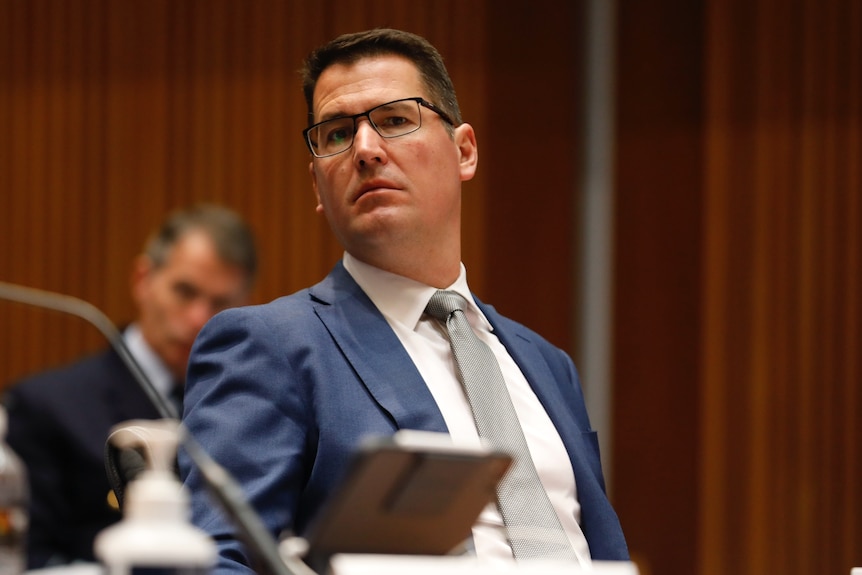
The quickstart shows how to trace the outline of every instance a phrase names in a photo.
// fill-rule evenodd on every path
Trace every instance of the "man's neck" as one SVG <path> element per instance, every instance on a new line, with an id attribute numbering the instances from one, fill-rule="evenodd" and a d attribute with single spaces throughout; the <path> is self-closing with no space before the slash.
<path id="1" fill-rule="evenodd" d="M 440 289 L 444 289 L 456 281 L 460 273 L 460 259 L 445 263 L 435 263 L 433 258 L 413 258 L 394 261 L 380 258 L 365 258 L 352 253 L 352 257 L 366 264 L 388 272 L 394 274 L 411 279 L 420 283 Z"/>

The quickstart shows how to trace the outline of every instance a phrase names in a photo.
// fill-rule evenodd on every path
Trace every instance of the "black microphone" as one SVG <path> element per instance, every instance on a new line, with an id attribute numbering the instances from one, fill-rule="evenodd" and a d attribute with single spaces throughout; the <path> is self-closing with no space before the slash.
<path id="1" fill-rule="evenodd" d="M 207 486 L 227 514 L 239 529 L 241 537 L 255 562 L 256 570 L 263 575 L 318 575 L 299 558 L 289 554 L 284 557 L 279 553 L 278 544 L 266 528 L 259 516 L 246 500 L 241 488 L 225 469 L 212 459 L 184 427 L 180 425 L 179 442 L 202 475 Z M 162 418 L 178 419 L 175 408 L 156 389 L 127 347 L 119 330 L 103 312 L 88 302 L 75 297 L 0 281 L 0 299 L 56 311 L 78 317 L 97 328 L 109 342 L 153 404 Z"/>

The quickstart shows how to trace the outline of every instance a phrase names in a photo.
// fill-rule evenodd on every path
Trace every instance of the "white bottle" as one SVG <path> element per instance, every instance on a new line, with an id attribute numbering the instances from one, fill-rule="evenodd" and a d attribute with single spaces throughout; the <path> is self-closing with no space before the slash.
<path id="1" fill-rule="evenodd" d="M 207 534 L 190 524 L 188 494 L 175 476 L 173 469 L 178 437 L 178 422 L 171 420 L 141 420 L 123 424 L 110 436 L 113 442 L 121 448 L 141 448 L 148 453 L 148 468 L 126 488 L 123 519 L 99 533 L 94 544 L 95 555 L 105 567 L 106 575 L 134 575 L 144 573 L 157 573 L 161 575 L 201 575 L 209 572 L 216 562 L 216 546 Z"/>
<path id="2" fill-rule="evenodd" d="M 0 575 L 18 575 L 26 569 L 26 539 L 28 524 L 28 500 L 29 490 L 25 465 L 5 441 L 7 426 L 7 415 L 5 409 L 0 405 Z"/>

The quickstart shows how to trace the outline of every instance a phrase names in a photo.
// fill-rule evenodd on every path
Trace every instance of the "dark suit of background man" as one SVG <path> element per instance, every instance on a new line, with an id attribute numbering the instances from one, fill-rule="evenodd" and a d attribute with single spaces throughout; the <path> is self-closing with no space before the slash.
<path id="1" fill-rule="evenodd" d="M 580 560 L 629 558 L 617 517 L 606 497 L 595 432 L 590 427 L 576 370 L 569 356 L 532 331 L 504 317 L 471 295 L 461 260 L 461 183 L 474 177 L 478 159 L 474 128 L 462 122 L 452 83 L 437 51 L 421 37 L 393 30 L 377 30 L 342 37 L 312 54 L 305 63 L 304 84 L 310 124 L 306 142 L 313 155 L 309 169 L 318 208 L 345 249 L 344 258 L 320 284 L 265 305 L 239 308 L 216 315 L 201 332 L 191 354 L 184 422 L 203 447 L 234 475 L 274 536 L 288 530 L 301 535 L 338 483 L 357 444 L 368 434 L 391 434 L 402 428 L 449 432 L 455 442 L 477 443 L 477 432 L 454 367 L 449 344 L 438 322 L 422 312 L 437 287 L 455 290 L 469 300 L 468 319 L 498 358 L 542 480 Z M 221 551 L 217 575 L 248 572 L 249 559 L 230 521 L 213 504 L 198 472 L 181 452 L 180 470 L 192 492 L 194 522 L 215 537 Z M 497 508 L 490 504 L 472 531 L 475 550 L 480 557 L 513 557 Z M 547 116 L 526 101 L 522 110 L 513 110 L 508 128 L 520 137 L 531 138 L 539 155 Z"/>
<path id="2" fill-rule="evenodd" d="M 31 493 L 28 565 L 30 569 L 76 561 L 93 561 L 93 540 L 97 533 L 120 518 L 120 513 L 109 502 L 110 487 L 105 470 L 104 449 L 111 426 L 128 419 L 159 417 L 157 412 L 115 352 L 111 348 L 69 365 L 29 377 L 9 389 L 4 399 L 9 413 L 8 443 L 22 457 L 28 469 Z M 137 361 L 165 397 L 181 396 L 191 345 L 204 323 L 218 311 L 247 302 L 256 272 L 256 253 L 251 231 L 237 214 L 218 206 L 202 205 L 173 213 L 147 241 L 144 252 L 134 262 L 131 277 L 132 296 L 139 315 L 124 331 L 124 339 Z"/>

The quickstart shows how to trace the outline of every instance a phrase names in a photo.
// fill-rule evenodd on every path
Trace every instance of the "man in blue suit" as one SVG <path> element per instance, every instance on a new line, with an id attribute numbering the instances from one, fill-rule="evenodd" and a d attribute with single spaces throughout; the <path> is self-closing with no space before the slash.
<path id="1" fill-rule="evenodd" d="M 473 177 L 479 156 L 473 127 L 462 122 L 452 83 L 437 51 L 423 38 L 402 31 L 379 29 L 340 37 L 312 53 L 305 62 L 304 83 L 310 126 L 304 133 L 312 156 L 309 169 L 318 207 L 345 250 L 344 258 L 320 284 L 265 305 L 228 310 L 214 317 L 200 333 L 191 356 L 184 421 L 190 432 L 238 481 L 274 536 L 286 532 L 303 534 L 327 498 L 336 489 L 359 442 L 370 435 L 389 435 L 402 428 L 449 433 L 455 443 L 476 444 L 479 437 L 441 324 L 423 311 L 437 289 L 456 291 L 468 301 L 467 319 L 498 360 L 540 479 L 579 562 L 628 559 L 625 541 L 616 515 L 606 497 L 596 438 L 590 427 L 576 370 L 570 358 L 536 333 L 500 315 L 471 295 L 461 257 L 461 183 Z M 192 493 L 193 521 L 216 538 L 220 551 L 219 574 L 247 572 L 250 560 L 231 524 L 211 502 L 198 471 L 181 455 L 180 468 Z M 513 557 L 500 512 L 490 504 L 473 527 L 473 548 L 480 557 Z"/>

